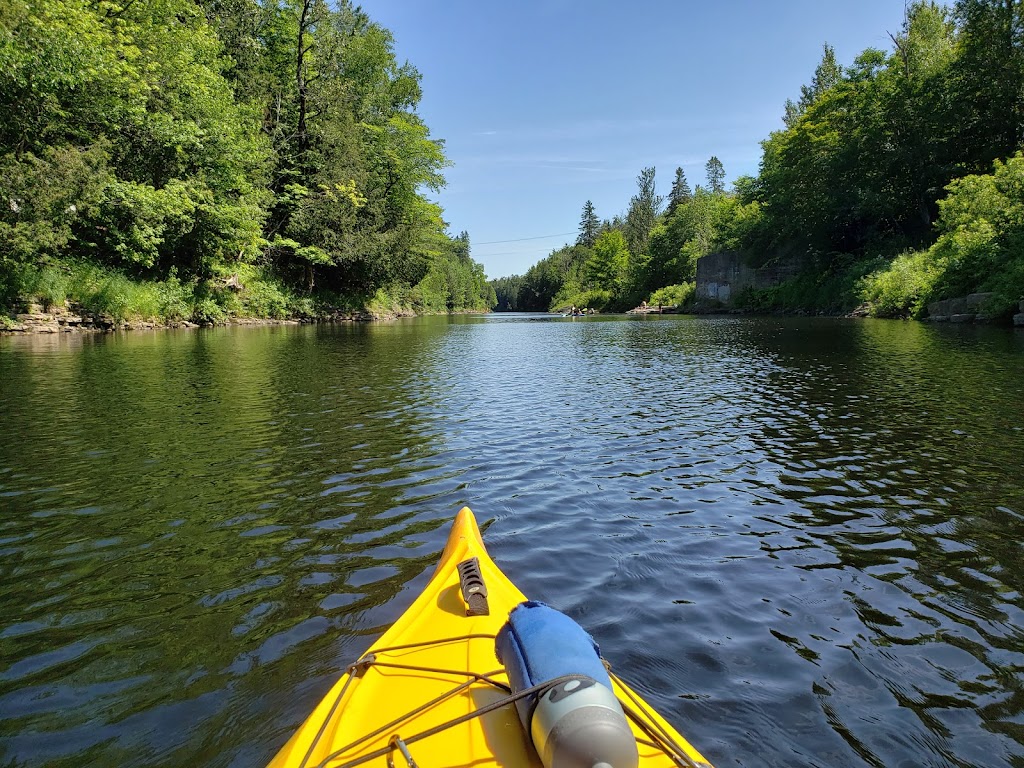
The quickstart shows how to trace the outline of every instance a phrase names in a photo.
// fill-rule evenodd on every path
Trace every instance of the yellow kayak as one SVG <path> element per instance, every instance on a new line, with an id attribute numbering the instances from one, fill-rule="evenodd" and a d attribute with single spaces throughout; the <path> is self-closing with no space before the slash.
<path id="1" fill-rule="evenodd" d="M 381 766 L 541 768 L 545 766 L 516 708 L 527 698 L 511 689 L 509 676 L 496 655 L 496 640 L 513 610 L 527 599 L 489 558 L 471 509 L 463 508 L 457 515 L 435 573 L 419 597 L 376 643 L 346 672 L 271 762 L 269 768 L 346 768 L 359 765 Z M 639 767 L 708 766 L 707 762 L 682 736 L 614 674 L 610 675 L 612 687 L 635 739 Z"/>

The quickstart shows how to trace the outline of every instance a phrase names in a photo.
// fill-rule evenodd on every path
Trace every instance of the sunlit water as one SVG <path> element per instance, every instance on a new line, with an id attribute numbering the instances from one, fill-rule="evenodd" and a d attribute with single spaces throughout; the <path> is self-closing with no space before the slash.
<path id="1" fill-rule="evenodd" d="M 615 668 L 719 766 L 1023 766 L 1024 755 L 1024 332 L 865 321 L 665 317 L 560 319 L 498 316 L 329 327 L 286 327 L 0 339 L 0 765 L 263 765 L 343 670 L 406 607 L 424 584 L 457 508 L 469 503 L 481 519 L 492 555 L 524 592 L 569 612 L 596 636 Z"/>

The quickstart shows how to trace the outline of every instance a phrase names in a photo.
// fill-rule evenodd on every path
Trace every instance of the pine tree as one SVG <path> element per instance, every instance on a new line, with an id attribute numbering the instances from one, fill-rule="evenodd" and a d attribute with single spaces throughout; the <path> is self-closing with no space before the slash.
<path id="1" fill-rule="evenodd" d="M 724 185 L 725 173 L 724 168 L 721 162 L 716 156 L 712 156 L 705 166 L 706 170 L 708 184 L 712 194 L 719 194 L 724 192 Z"/>
<path id="2" fill-rule="evenodd" d="M 576 242 L 577 245 L 589 247 L 593 247 L 600 231 L 600 221 L 597 216 L 592 202 L 588 199 L 584 205 L 579 228 L 579 235 Z"/>
<path id="3" fill-rule="evenodd" d="M 678 206 L 692 199 L 693 195 L 687 181 L 682 167 L 677 167 L 673 184 L 669 194 L 669 201 L 667 211 L 668 215 L 672 214 Z"/>
<path id="4" fill-rule="evenodd" d="M 813 103 L 825 92 L 841 81 L 842 77 L 842 70 L 836 61 L 834 48 L 827 43 L 823 47 L 823 57 L 816 69 L 810 85 L 801 86 L 801 96 L 797 103 L 787 99 L 785 106 L 784 122 L 787 127 L 791 128 Z"/>
<path id="5" fill-rule="evenodd" d="M 631 200 L 624 227 L 624 232 L 629 250 L 633 254 L 645 253 L 650 233 L 656 222 L 663 200 L 655 191 L 655 168 L 644 168 L 637 178 L 638 192 Z"/>

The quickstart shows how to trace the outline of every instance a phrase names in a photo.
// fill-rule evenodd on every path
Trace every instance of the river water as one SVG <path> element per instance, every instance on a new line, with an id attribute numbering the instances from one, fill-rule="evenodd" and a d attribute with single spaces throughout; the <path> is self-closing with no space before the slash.
<path id="1" fill-rule="evenodd" d="M 564 318 L 498 315 L 339 326 L 240 328 L 0 339 L 0 765 L 260 766 L 268 760 L 350 662 L 408 605 L 425 582 L 456 510 L 469 503 L 483 524 L 490 553 L 525 593 L 567 611 L 595 635 L 613 666 L 718 766 L 1023 766 L 1024 750 L 1024 332 L 880 321 L 711 317 Z"/>

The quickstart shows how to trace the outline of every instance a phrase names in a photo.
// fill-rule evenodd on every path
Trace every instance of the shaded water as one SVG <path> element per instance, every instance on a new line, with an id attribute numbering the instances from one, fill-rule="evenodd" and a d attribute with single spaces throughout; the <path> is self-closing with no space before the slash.
<path id="1" fill-rule="evenodd" d="M 263 765 L 342 671 L 414 599 L 443 544 L 448 522 L 463 503 L 477 511 L 492 555 L 524 592 L 569 612 L 594 634 L 617 669 L 719 766 L 1023 766 L 1024 746 L 1024 333 L 871 321 L 657 317 L 564 319 L 493 316 L 332 327 L 292 327 L 0 339 L 0 763 L 7 765 Z"/>

